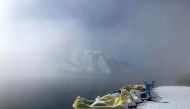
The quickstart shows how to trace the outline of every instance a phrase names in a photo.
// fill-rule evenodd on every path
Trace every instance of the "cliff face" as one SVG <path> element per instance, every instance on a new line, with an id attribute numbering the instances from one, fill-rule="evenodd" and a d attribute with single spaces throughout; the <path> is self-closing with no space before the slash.
<path id="1" fill-rule="evenodd" d="M 131 64 L 127 61 L 120 61 L 110 57 L 106 56 L 100 51 L 92 51 L 87 50 L 83 51 L 80 51 L 68 54 L 67 55 L 66 57 L 62 58 L 62 60 L 59 60 L 59 63 L 56 63 L 56 67 L 62 71 L 63 72 L 72 73 L 77 74 L 75 73 L 80 73 L 97 74 L 113 74 L 124 73 L 128 73 L 137 72 L 137 68 L 138 70 L 139 68 Z"/>
<path id="2" fill-rule="evenodd" d="M 110 74 L 111 72 L 110 68 L 107 63 L 103 53 L 99 51 L 89 51 L 85 50 L 87 51 L 81 51 L 70 54 L 69 55 L 71 56 L 68 56 L 62 60 L 58 63 L 57 64 L 58 68 L 64 72 L 71 73 L 95 73 L 106 74 Z"/>

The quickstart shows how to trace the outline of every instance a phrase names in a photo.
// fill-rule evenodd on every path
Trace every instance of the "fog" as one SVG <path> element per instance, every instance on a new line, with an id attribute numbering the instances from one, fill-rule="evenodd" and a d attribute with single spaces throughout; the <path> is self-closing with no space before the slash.
<path id="1" fill-rule="evenodd" d="M 38 109 L 45 108 L 51 109 L 56 108 L 71 108 L 72 100 L 78 95 L 93 99 L 96 96 L 109 93 L 125 84 L 132 83 L 141 83 L 146 79 L 156 80 L 159 85 L 176 85 L 176 79 L 180 76 L 190 71 L 189 67 L 190 63 L 190 50 L 189 46 L 190 36 L 190 25 L 189 18 L 190 4 L 189 0 L 161 0 L 157 1 L 147 0 L 140 1 L 134 0 L 70 0 L 0 0 L 0 88 L 0 103 L 2 107 L 7 109 L 18 108 Z M 67 64 L 73 56 L 80 58 L 79 52 L 88 51 L 100 51 L 104 56 L 113 58 L 121 63 L 128 63 L 136 69 L 142 69 L 131 73 L 111 72 L 114 74 L 87 73 L 87 74 L 79 72 L 77 74 L 69 72 L 73 67 L 68 66 Z"/>

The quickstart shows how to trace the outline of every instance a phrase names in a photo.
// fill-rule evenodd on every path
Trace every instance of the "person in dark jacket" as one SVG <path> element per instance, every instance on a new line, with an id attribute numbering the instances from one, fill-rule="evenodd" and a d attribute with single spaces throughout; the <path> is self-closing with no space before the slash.
<path id="1" fill-rule="evenodd" d="M 145 89 L 148 95 L 151 96 L 150 86 L 151 88 L 151 86 L 149 82 L 147 81 L 144 82 L 145 88 Z"/>

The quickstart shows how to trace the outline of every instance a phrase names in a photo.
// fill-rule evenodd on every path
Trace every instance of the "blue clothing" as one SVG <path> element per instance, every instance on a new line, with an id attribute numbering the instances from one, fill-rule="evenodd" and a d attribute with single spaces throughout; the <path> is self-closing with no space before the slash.
<path id="1" fill-rule="evenodd" d="M 148 82 L 149 81 L 145 81 L 144 83 L 145 87 L 145 89 L 148 95 L 151 96 L 150 85 Z"/>

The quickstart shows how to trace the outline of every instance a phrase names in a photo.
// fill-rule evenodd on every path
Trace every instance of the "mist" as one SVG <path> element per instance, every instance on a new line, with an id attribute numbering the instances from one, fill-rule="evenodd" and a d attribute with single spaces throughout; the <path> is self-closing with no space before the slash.
<path id="1" fill-rule="evenodd" d="M 188 45 L 190 40 L 190 25 L 189 21 L 190 17 L 190 2 L 187 0 L 161 0 L 157 1 L 147 0 L 140 1 L 134 0 L 90 0 L 28 0 L 27 2 L 23 0 L 0 0 L 0 85 L 1 87 L 0 92 L 2 108 L 12 109 L 13 108 L 26 108 L 30 109 L 37 108 L 71 108 L 72 100 L 78 95 L 91 98 L 92 99 L 99 95 L 110 93 L 115 89 L 119 88 L 123 85 L 130 83 L 135 83 L 139 84 L 148 79 L 156 80 L 159 85 L 176 85 L 176 79 L 180 76 L 190 71 L 189 67 L 190 63 L 190 49 Z M 101 62 L 101 65 L 95 66 L 101 70 L 95 70 L 88 65 L 89 60 L 84 60 L 87 53 L 98 54 L 97 59 L 100 58 L 100 61 L 92 62 L 96 63 Z M 104 71 L 111 66 L 111 73 L 107 74 L 100 71 Z M 117 70 L 124 67 L 126 70 Z"/>

